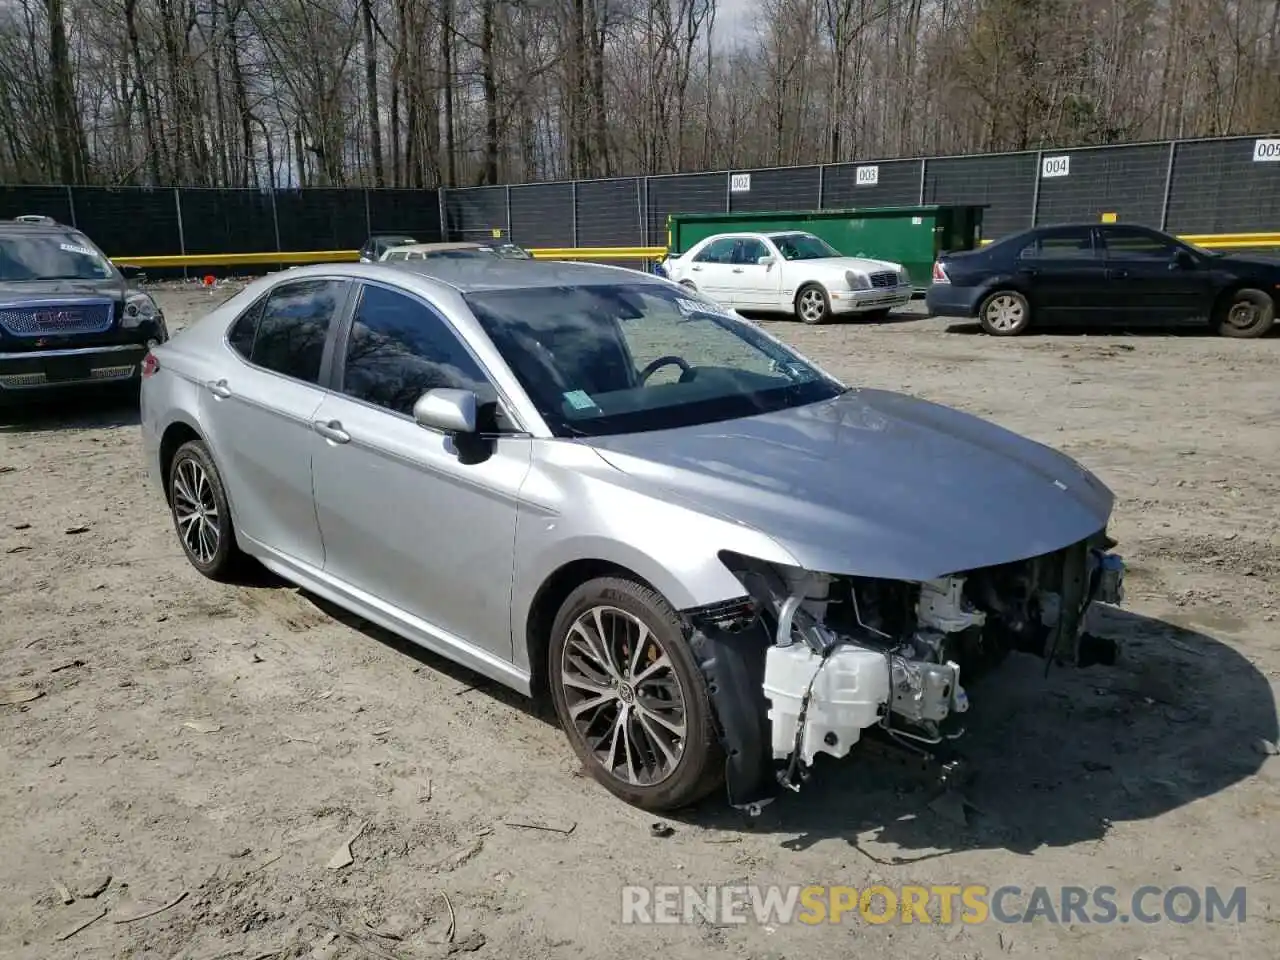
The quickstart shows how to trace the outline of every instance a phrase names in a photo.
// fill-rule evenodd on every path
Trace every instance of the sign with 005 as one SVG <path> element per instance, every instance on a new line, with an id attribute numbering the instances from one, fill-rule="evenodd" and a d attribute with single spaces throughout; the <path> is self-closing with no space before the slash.
<path id="1" fill-rule="evenodd" d="M 1256 139 L 1254 145 L 1253 162 L 1280 162 L 1280 139 Z"/>

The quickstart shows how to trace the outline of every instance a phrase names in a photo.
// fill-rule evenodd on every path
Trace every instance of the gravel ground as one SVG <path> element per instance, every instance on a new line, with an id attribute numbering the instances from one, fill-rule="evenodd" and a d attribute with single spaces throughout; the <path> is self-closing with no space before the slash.
<path id="1" fill-rule="evenodd" d="M 0 827 L 8 852 L 0 861 L 0 955 L 17 958 L 430 957 L 557 958 L 639 956 L 781 958 L 1046 956 L 1111 958 L 1276 957 L 1280 764 L 1259 740 L 1276 741 L 1280 455 L 1280 339 L 1237 343 L 1204 336 L 1031 336 L 1003 342 L 909 314 L 883 325 L 768 326 L 851 382 L 902 390 L 981 414 L 1075 455 L 1118 492 L 1114 530 L 1131 565 L 1126 608 L 1099 616 L 1094 630 L 1125 642 L 1117 667 L 1044 673 L 1042 662 L 1018 656 L 975 690 L 966 750 L 978 768 L 966 817 L 931 805 L 929 791 L 874 758 L 822 765 L 814 781 L 749 823 L 714 800 L 658 837 L 648 816 L 619 804 L 582 774 L 556 725 L 519 698 L 278 583 L 226 588 L 200 578 L 183 559 L 159 494 L 143 483 L 135 408 L 127 402 L 46 408 L 0 425 Z M 685 924 L 639 928 L 620 924 L 622 883 L 949 884 L 1115 886 L 1121 902 L 1140 885 L 1248 888 L 1245 923 L 889 925 Z M 169 287 L 158 294 L 176 328 L 228 293 Z M 330 860 L 351 838 L 352 865 L 330 870 Z"/>

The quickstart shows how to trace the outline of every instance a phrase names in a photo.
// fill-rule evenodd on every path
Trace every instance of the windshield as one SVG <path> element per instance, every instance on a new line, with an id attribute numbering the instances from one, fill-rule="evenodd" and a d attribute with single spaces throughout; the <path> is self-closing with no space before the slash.
<path id="1" fill-rule="evenodd" d="M 101 252 L 90 246 L 84 238 L 73 235 L 56 235 L 0 237 L 0 281 L 77 280 L 105 280 L 114 277 L 114 269 Z"/>
<path id="2" fill-rule="evenodd" d="M 426 251 L 419 255 L 426 259 L 470 259 L 495 257 L 496 255 L 492 250 L 485 248 L 465 249 Z"/>
<path id="3" fill-rule="evenodd" d="M 825 241 L 811 234 L 804 233 L 777 234 L 770 238 L 778 248 L 783 258 L 789 261 L 802 260 L 811 260 L 843 256 Z"/>
<path id="4" fill-rule="evenodd" d="M 594 436 L 655 430 L 732 419 L 821 401 L 838 395 L 844 388 L 753 325 L 692 294 L 654 284 L 613 284 L 576 287 L 535 288 L 468 293 L 467 303 L 552 430 L 559 436 Z"/>

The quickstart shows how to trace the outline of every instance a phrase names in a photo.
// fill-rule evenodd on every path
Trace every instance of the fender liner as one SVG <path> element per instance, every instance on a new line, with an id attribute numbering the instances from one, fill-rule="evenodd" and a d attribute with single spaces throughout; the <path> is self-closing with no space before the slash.
<path id="1" fill-rule="evenodd" d="M 689 625 L 689 641 L 696 660 L 707 681 L 712 704 L 716 713 L 720 741 L 726 757 L 725 784 L 731 806 L 745 808 L 765 804 L 776 796 L 777 786 L 770 749 L 768 703 L 763 691 L 766 652 L 773 639 L 763 620 L 756 616 L 746 622 L 727 620 L 723 615 L 732 604 L 717 604 L 713 607 L 681 612 Z"/>

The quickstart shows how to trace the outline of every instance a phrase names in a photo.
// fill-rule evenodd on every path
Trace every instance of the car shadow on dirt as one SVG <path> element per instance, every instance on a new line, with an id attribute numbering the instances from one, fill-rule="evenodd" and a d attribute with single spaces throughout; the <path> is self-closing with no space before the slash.
<path id="1" fill-rule="evenodd" d="M 856 315 L 848 315 L 836 316 L 820 326 L 823 328 L 845 326 L 865 326 L 870 327 L 889 326 L 927 319 L 922 313 L 894 311 L 888 317 L 873 319 Z M 796 326 L 803 327 L 803 323 L 794 316 L 776 313 L 760 313 L 742 310 L 741 314 L 748 319 L 759 324 Z"/>
<path id="2" fill-rule="evenodd" d="M 488 696 L 527 715 L 555 725 L 554 711 L 550 707 L 523 695 L 466 667 L 429 650 L 308 591 L 293 587 L 263 568 L 258 568 L 262 573 L 254 572 L 243 577 L 241 585 L 280 589 L 295 589 L 300 597 L 313 605 L 317 610 L 350 628 L 356 630 L 438 673 L 448 676 L 460 685 L 459 693 L 472 691 Z"/>
<path id="3" fill-rule="evenodd" d="M 56 396 L 28 399 L 19 404 L 0 404 L 0 433 L 42 432 L 61 428 L 88 429 L 135 426 L 140 423 L 138 387 L 131 388 L 105 387 Z"/>
<path id="4" fill-rule="evenodd" d="M 1045 661 L 1020 654 L 967 690 L 972 704 L 967 734 L 956 744 L 968 761 L 974 778 L 953 794 L 940 794 L 937 786 L 880 757 L 818 758 L 811 781 L 797 793 L 786 793 L 753 820 L 726 808 L 715 795 L 685 819 L 705 827 L 774 835 L 788 848 L 804 849 L 823 839 L 842 838 L 872 860 L 899 864 L 970 849 L 1003 849 L 1020 853 L 1102 839 L 1114 823 L 1151 819 L 1221 791 L 1258 772 L 1267 759 L 1262 741 L 1277 742 L 1276 706 L 1269 680 L 1230 645 L 1206 634 L 1114 608 L 1098 608 L 1092 632 L 1123 641 L 1121 659 L 1114 667 L 1055 668 L 1045 675 Z"/>
<path id="5" fill-rule="evenodd" d="M 1024 333 L 1012 338 L 991 338 L 1018 340 L 1054 335 L 1078 337 L 1085 336 L 1106 337 L 1132 337 L 1144 339 L 1169 338 L 1198 340 L 1202 339 L 1221 340 L 1231 340 L 1213 331 L 1206 325 L 1187 326 L 1183 325 L 1126 327 L 1121 325 L 1046 324 L 1037 324 Z M 987 336 L 977 320 L 948 323 L 943 329 L 944 333 L 950 334 Z M 1258 339 L 1267 340 L 1280 337 L 1280 326 L 1276 326 Z M 926 319 L 922 317 L 913 317 L 909 319 Z"/>

